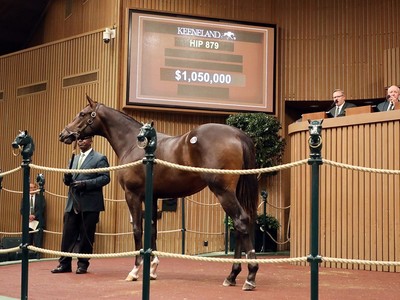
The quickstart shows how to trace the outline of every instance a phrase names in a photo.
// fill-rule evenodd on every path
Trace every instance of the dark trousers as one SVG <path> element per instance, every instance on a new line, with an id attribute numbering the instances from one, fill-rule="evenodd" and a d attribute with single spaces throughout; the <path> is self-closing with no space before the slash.
<path id="1" fill-rule="evenodd" d="M 30 228 L 29 229 L 29 238 L 28 243 L 39 248 L 42 248 L 43 234 L 43 228 L 37 228 L 38 230 L 37 232 L 33 233 L 34 230 Z M 38 260 L 41 256 L 39 252 L 37 253 L 36 254 L 36 258 L 38 258 Z"/>
<path id="2" fill-rule="evenodd" d="M 78 253 L 93 254 L 93 247 L 95 236 L 96 225 L 99 220 L 99 212 L 81 212 L 76 214 L 73 211 L 64 213 L 64 222 L 61 249 L 62 252 L 74 252 L 74 248 Z M 72 257 L 60 257 L 59 262 L 61 266 L 70 268 Z M 89 258 L 78 258 L 78 266 L 86 269 L 89 265 Z"/>
<path id="3" fill-rule="evenodd" d="M 43 229 L 41 228 L 37 228 L 38 231 L 37 232 L 33 232 L 34 230 L 30 228 L 29 229 L 29 238 L 28 243 L 31 245 L 33 245 L 40 248 L 42 247 L 43 233 Z"/>

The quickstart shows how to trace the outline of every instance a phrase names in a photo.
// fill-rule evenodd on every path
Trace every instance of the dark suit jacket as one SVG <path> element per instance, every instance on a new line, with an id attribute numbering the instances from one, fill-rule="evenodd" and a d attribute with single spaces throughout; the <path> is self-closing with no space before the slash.
<path id="1" fill-rule="evenodd" d="M 73 208 L 74 197 L 79 203 L 81 213 L 82 212 L 97 212 L 104 211 L 104 200 L 102 188 L 110 182 L 110 176 L 108 170 L 107 172 L 83 173 L 73 174 L 73 181 L 85 181 L 86 185 L 85 189 L 77 192 L 76 190 L 70 187 L 69 190 L 65 212 L 70 212 Z M 108 168 L 109 165 L 107 157 L 93 150 L 92 150 L 85 159 L 80 169 L 87 169 Z M 71 168 L 76 169 L 80 155 L 76 155 Z"/>
<path id="2" fill-rule="evenodd" d="M 38 228 L 44 228 L 45 226 L 45 211 L 46 201 L 44 196 L 41 197 L 39 193 L 36 193 L 35 196 L 34 212 L 35 218 L 39 223 Z M 20 210 L 21 216 L 22 214 L 23 198 L 21 201 L 21 208 Z"/>
<path id="3" fill-rule="evenodd" d="M 380 111 L 387 111 L 390 101 L 386 101 L 379 103 L 377 106 L 377 110 Z"/>
<path id="4" fill-rule="evenodd" d="M 340 117 L 345 116 L 345 113 L 347 108 L 355 107 L 357 106 L 353 104 L 348 102 L 345 102 L 343 105 L 343 106 L 338 116 L 336 117 Z M 328 113 L 332 116 L 330 117 L 334 117 L 336 109 L 336 106 L 334 106 Z"/>

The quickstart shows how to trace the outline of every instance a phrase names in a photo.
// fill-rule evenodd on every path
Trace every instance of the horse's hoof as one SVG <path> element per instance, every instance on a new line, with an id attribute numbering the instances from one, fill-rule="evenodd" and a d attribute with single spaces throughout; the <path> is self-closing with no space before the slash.
<path id="1" fill-rule="evenodd" d="M 156 280 L 157 278 L 157 274 L 150 274 L 150 280 Z"/>
<path id="2" fill-rule="evenodd" d="M 130 274 L 129 273 L 125 280 L 126 281 L 137 281 L 138 277 L 134 276 Z"/>
<path id="3" fill-rule="evenodd" d="M 231 281 L 226 278 L 223 283 L 223 286 L 234 286 L 236 285 L 236 281 Z"/>
<path id="4" fill-rule="evenodd" d="M 255 289 L 256 287 L 256 286 L 255 282 L 251 282 L 247 280 L 246 280 L 242 288 L 242 290 L 246 291 L 250 291 Z"/>

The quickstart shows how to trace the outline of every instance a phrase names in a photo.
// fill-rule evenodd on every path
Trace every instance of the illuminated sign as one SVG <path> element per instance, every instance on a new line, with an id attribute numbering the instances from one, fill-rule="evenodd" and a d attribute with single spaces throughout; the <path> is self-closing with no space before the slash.
<path id="1" fill-rule="evenodd" d="M 127 105 L 139 105 L 229 111 L 253 111 L 274 112 L 274 102 L 275 26 L 243 23 L 235 23 L 224 20 L 215 20 L 194 18 L 142 12 L 131 10 L 130 18 Z"/>

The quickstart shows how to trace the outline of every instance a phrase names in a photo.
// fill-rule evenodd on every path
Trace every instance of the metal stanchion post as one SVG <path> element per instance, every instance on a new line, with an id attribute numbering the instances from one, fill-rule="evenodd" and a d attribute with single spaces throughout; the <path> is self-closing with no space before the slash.
<path id="1" fill-rule="evenodd" d="M 323 120 L 314 120 L 309 122 L 309 129 L 310 135 L 309 139 L 310 155 L 308 162 L 312 169 L 311 194 L 311 241 L 310 243 L 311 253 L 306 260 L 310 263 L 311 273 L 311 300 L 317 300 L 319 294 L 318 287 L 319 283 L 318 272 L 319 265 L 322 260 L 319 254 L 319 172 L 322 161 L 321 155 L 322 143 L 321 133 Z"/>
<path id="2" fill-rule="evenodd" d="M 27 131 L 20 131 L 20 133 L 15 139 L 11 146 L 15 149 L 19 149 L 23 158 L 22 162 L 23 174 L 23 194 L 22 217 L 22 243 L 20 247 L 22 248 L 21 279 L 21 299 L 28 299 L 28 273 L 29 251 L 27 247 L 29 239 L 29 211 L 30 207 L 29 200 L 30 169 L 29 164 L 34 151 L 34 144 L 32 138 L 28 135 Z"/>
<path id="3" fill-rule="evenodd" d="M 155 156 L 154 155 L 157 145 L 157 136 L 152 124 L 146 124 L 142 127 L 137 139 L 141 143 L 145 141 L 145 157 L 142 162 L 146 165 L 145 199 L 144 245 L 144 250 L 142 254 L 144 256 L 143 260 L 143 278 L 142 299 L 146 300 L 150 299 L 150 263 L 152 251 L 151 246 L 152 222 L 152 213 L 153 191 L 153 168 Z"/>
<path id="4" fill-rule="evenodd" d="M 185 197 L 181 198 L 182 202 L 182 235 L 182 254 L 185 254 L 185 250 L 186 234 L 185 216 Z"/>

